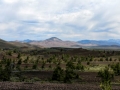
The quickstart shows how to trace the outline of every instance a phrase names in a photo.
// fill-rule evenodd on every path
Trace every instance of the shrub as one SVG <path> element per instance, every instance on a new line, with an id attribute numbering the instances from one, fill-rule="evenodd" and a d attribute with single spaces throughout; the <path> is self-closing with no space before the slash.
<path id="1" fill-rule="evenodd" d="M 64 79 L 65 73 L 64 75 L 64 70 L 60 68 L 62 67 L 58 66 L 57 66 L 54 71 L 53 73 L 52 80 L 61 81 L 65 80 Z"/>
<path id="2" fill-rule="evenodd" d="M 111 87 L 111 79 L 112 79 L 114 75 L 111 71 L 110 73 L 110 69 L 107 67 L 105 67 L 105 69 L 98 72 L 98 76 L 101 77 L 102 82 L 101 83 L 100 88 L 101 86 L 102 90 L 112 90 Z"/>
<path id="3" fill-rule="evenodd" d="M 116 75 L 120 75 L 120 63 L 115 64 L 111 65 L 111 67 L 113 70 L 115 74 Z"/>

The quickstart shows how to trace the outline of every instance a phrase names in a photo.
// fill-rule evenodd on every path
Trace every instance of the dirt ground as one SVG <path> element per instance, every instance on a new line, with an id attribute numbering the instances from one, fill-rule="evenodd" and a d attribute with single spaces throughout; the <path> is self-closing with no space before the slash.
<path id="1" fill-rule="evenodd" d="M 90 83 L 83 84 L 85 83 L 81 84 L 62 84 L 58 83 L 60 84 L 54 83 L 31 83 L 17 82 L 0 82 L 0 90 L 101 90 L 98 84 L 94 84 L 89 82 Z M 114 85 L 112 88 L 112 90 L 120 90 L 120 86 Z"/>

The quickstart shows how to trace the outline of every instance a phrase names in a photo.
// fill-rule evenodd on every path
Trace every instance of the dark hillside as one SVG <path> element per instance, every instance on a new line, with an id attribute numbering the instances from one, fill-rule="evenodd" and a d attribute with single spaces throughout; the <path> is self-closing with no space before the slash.
<path id="1" fill-rule="evenodd" d="M 17 48 L 17 47 L 8 43 L 8 42 L 1 39 L 0 40 L 0 48 L 8 49 L 9 48 Z"/>

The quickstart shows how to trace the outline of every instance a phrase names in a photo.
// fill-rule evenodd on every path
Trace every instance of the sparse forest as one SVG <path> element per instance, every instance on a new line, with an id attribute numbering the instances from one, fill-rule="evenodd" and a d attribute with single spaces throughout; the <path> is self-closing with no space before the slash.
<path id="1" fill-rule="evenodd" d="M 15 88 L 15 90 L 20 90 L 18 89 L 25 90 L 38 90 L 36 89 L 35 88 L 41 88 L 46 85 L 48 86 L 44 88 L 45 90 L 49 87 L 49 90 L 96 90 L 120 90 L 120 51 L 104 50 L 88 50 L 80 48 L 45 48 L 43 49 L 29 50 L 11 49 L 0 49 L 0 77 L 1 85 L 0 89 L 5 88 L 7 89 L 4 90 L 11 90 L 10 88 L 16 87 Z M 29 88 L 31 84 L 34 88 Z M 20 86 L 24 83 L 23 87 Z M 15 82 L 17 83 L 15 85 L 14 81 Z M 12 83 L 8 83 L 8 81 L 10 82 Z M 7 86 L 5 87 L 5 83 Z"/>

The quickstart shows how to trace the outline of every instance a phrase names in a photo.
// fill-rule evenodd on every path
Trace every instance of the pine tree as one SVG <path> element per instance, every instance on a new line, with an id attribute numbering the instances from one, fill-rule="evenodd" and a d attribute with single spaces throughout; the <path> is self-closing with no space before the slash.
<path id="1" fill-rule="evenodd" d="M 52 80 L 61 81 L 65 80 L 64 79 L 64 71 L 65 70 L 61 69 L 62 68 L 58 65 L 55 69 L 53 73 Z"/>

